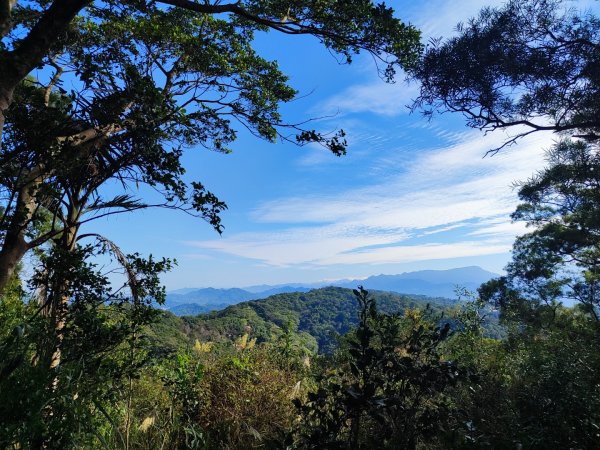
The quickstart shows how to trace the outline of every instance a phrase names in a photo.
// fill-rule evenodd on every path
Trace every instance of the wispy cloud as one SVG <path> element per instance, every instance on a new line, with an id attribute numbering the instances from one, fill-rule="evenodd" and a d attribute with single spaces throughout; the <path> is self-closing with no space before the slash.
<path id="1" fill-rule="evenodd" d="M 344 115 L 352 113 L 370 113 L 385 116 L 396 116 L 400 114 L 409 112 L 408 106 L 418 94 L 418 88 L 416 84 L 399 81 L 395 83 L 387 83 L 377 77 L 370 80 L 350 87 L 320 103 L 316 108 L 317 115 Z M 402 80 L 403 76 L 400 74 L 397 79 Z"/>
<path id="2" fill-rule="evenodd" d="M 417 153 L 409 164 L 402 158 L 403 171 L 391 170 L 377 182 L 325 196 L 319 195 L 276 199 L 262 204 L 253 211 L 251 217 L 255 222 L 269 225 L 270 231 L 239 234 L 217 240 L 188 242 L 192 246 L 256 260 L 272 266 L 318 266 L 348 264 L 382 264 L 483 255 L 507 252 L 516 234 L 523 231 L 522 226 L 511 224 L 509 216 L 517 203 L 516 194 L 510 186 L 512 182 L 529 177 L 541 165 L 543 149 L 551 145 L 551 137 L 540 135 L 523 142 L 519 147 L 493 157 L 482 158 L 486 150 L 498 144 L 505 136 L 498 134 L 486 137 L 477 132 L 463 134 L 463 139 L 447 147 Z M 387 154 L 388 165 L 394 156 Z"/>
<path id="3" fill-rule="evenodd" d="M 305 170 L 324 170 L 331 163 L 360 167 L 360 171 L 371 175 L 371 179 L 356 180 L 357 187 L 341 189 L 334 193 L 290 196 L 263 202 L 250 213 L 249 219 L 266 231 L 234 234 L 220 239 L 187 242 L 193 247 L 252 260 L 270 267 L 297 267 L 308 268 L 343 265 L 377 265 L 508 253 L 515 235 L 523 231 L 522 224 L 511 224 L 509 216 L 518 201 L 510 183 L 527 178 L 542 165 L 542 149 L 551 145 L 551 136 L 538 136 L 522 141 L 518 147 L 491 157 L 483 157 L 489 149 L 499 146 L 508 137 L 500 132 L 484 136 L 476 131 L 446 127 L 409 116 L 407 107 L 418 94 L 418 86 L 400 81 L 395 84 L 387 84 L 373 74 L 372 61 L 364 60 L 356 69 L 358 81 L 317 104 L 312 112 L 318 116 L 327 116 L 339 126 L 350 131 L 351 157 L 340 162 L 319 148 L 310 148 L 297 164 Z M 475 15 L 490 1 L 468 0 L 459 3 L 442 0 L 400 9 L 403 17 L 421 29 L 425 40 L 452 33 L 457 23 Z"/>
<path id="4" fill-rule="evenodd" d="M 321 264 L 333 255 L 342 255 L 350 249 L 388 244 L 392 242 L 399 242 L 408 236 L 400 230 L 388 230 L 360 228 L 346 223 L 341 223 L 337 225 L 314 227 L 293 227 L 274 232 L 243 233 L 227 238 L 215 240 L 195 242 L 187 242 L 190 246 L 222 252 L 246 258 L 258 260 L 273 266 L 288 266 L 300 264 L 317 265 Z"/>
<path id="5" fill-rule="evenodd" d="M 483 243 L 480 241 L 465 241 L 454 243 L 430 243 L 421 245 L 395 246 L 379 248 L 375 250 L 367 252 L 356 252 L 343 254 L 320 261 L 321 265 L 334 264 L 397 264 L 420 261 L 426 261 L 457 258 L 468 256 L 479 256 L 502 253 L 509 251 L 510 247 L 510 243 L 506 242 L 491 242 Z"/>
<path id="6" fill-rule="evenodd" d="M 431 0 L 427 2 L 414 2 L 411 7 L 405 8 L 397 8 L 403 18 L 415 25 L 421 30 L 424 41 L 441 37 L 448 37 L 455 33 L 456 25 L 460 22 L 464 22 L 473 17 L 477 16 L 482 8 L 490 6 L 500 6 L 507 2 L 504 0 L 463 0 L 459 2 L 444 0 Z"/>

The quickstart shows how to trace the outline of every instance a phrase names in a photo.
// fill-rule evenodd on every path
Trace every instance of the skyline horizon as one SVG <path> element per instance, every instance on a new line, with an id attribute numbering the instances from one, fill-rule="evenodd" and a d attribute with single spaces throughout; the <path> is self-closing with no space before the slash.
<path id="1" fill-rule="evenodd" d="M 296 286 L 311 287 L 313 284 L 315 288 L 326 287 L 327 283 L 359 281 L 363 281 L 373 277 L 386 276 L 392 277 L 414 273 L 427 272 L 446 272 L 456 270 L 477 268 L 492 275 L 500 276 L 503 274 L 488 270 L 480 266 L 462 266 L 460 267 L 454 267 L 447 269 L 426 269 L 390 274 L 381 273 L 368 275 L 363 277 L 353 277 L 317 280 L 302 282 L 297 282 L 293 281 L 274 284 L 263 283 L 235 286 L 231 285 L 227 286 L 218 286 L 212 285 L 208 286 L 186 286 L 173 289 L 167 289 L 167 293 L 176 293 L 177 291 L 211 289 L 219 289 L 223 290 L 232 289 L 240 289 L 244 290 L 254 288 L 265 287 L 267 291 L 270 288 L 275 288 L 289 286 L 293 287 Z"/>
<path id="2" fill-rule="evenodd" d="M 400 73 L 395 84 L 387 84 L 378 78 L 372 59 L 360 54 L 351 66 L 341 65 L 314 40 L 257 33 L 256 46 L 267 60 L 276 61 L 298 93 L 297 99 L 281 106 L 282 116 L 291 122 L 320 117 L 314 126 L 325 131 L 346 130 L 349 147 L 347 155 L 339 158 L 315 146 L 297 147 L 286 142 L 267 143 L 240 129 L 231 154 L 185 150 L 186 181 L 199 180 L 230 208 L 221 214 L 225 230 L 221 237 L 202 221 L 164 210 L 146 210 L 94 222 L 94 230 L 83 227 L 82 232 L 98 231 L 120 245 L 125 253 L 139 252 L 177 259 L 179 265 L 161 278 L 168 291 L 191 285 L 216 286 L 303 283 L 423 270 L 438 270 L 475 265 L 500 274 L 510 259 L 514 238 L 527 231 L 523 223 L 513 223 L 509 217 L 519 203 L 514 184 L 526 180 L 545 166 L 545 152 L 559 136 L 538 132 L 493 156 L 486 153 L 511 137 L 502 130 L 487 134 L 467 127 L 459 114 L 439 114 L 428 120 L 405 108 L 417 94 L 416 84 L 407 84 Z M 389 2 L 399 17 L 423 30 L 423 43 L 438 36 L 451 37 L 456 24 L 478 14 L 482 7 L 500 5 L 501 1 L 467 0 L 458 5 L 442 0 L 433 0 L 425 6 L 398 1 Z M 151 201 L 153 193 L 147 189 L 131 192 Z M 579 0 L 577 8 L 599 8 L 588 0 Z"/>

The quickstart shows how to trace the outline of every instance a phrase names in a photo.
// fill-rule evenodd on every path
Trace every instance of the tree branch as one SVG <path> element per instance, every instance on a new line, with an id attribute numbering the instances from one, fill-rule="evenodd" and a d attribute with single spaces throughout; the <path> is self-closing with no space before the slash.
<path id="1" fill-rule="evenodd" d="M 65 32 L 75 16 L 93 0 L 55 0 L 25 38 L 19 43 L 15 49 L 7 53 L 0 68 L 0 84 L 11 83 L 13 87 L 32 71 L 48 53 L 49 49 Z"/>
<path id="2" fill-rule="evenodd" d="M 0 37 L 6 36 L 9 32 L 12 26 L 12 10 L 18 0 L 0 0 Z"/>

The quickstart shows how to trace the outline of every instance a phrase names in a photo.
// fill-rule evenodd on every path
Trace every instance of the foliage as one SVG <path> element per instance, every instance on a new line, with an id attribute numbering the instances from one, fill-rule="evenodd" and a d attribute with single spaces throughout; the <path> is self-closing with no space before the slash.
<path id="1" fill-rule="evenodd" d="M 455 400 L 464 415 L 465 426 L 461 437 L 456 441 L 459 448 L 512 448 L 517 444 L 525 448 L 594 448 L 599 417 L 597 412 L 598 390 L 595 381 L 599 370 L 597 353 L 593 348 L 598 338 L 598 331 L 586 318 L 581 310 L 559 307 L 552 325 L 537 329 L 536 333 L 513 333 L 508 340 L 496 341 L 484 338 L 481 333 L 461 334 L 454 337 L 448 350 L 455 358 L 477 372 L 477 377 L 455 395 Z"/>
<path id="2" fill-rule="evenodd" d="M 158 285 L 158 274 L 169 267 L 169 261 L 142 260 L 136 254 L 128 257 L 131 269 L 136 273 L 137 296 L 132 300 L 118 290 L 110 292 L 108 281 L 87 259 L 102 248 L 95 247 L 79 247 L 74 253 L 64 253 L 58 249 L 42 258 L 42 268 L 32 282 L 39 292 L 50 293 L 41 297 L 42 305 L 34 298 L 3 299 L 2 308 L 8 323 L 18 323 L 11 334 L 4 333 L 1 344 L 0 385 L 0 441 L 2 446 L 39 447 L 63 448 L 88 445 L 97 425 L 98 415 L 105 414 L 104 407 L 116 399 L 120 386 L 133 376 L 145 362 L 140 335 L 143 326 L 153 320 L 154 312 L 148 301 L 150 295 L 160 298 L 161 290 Z M 57 328 L 56 311 L 47 312 L 46 298 L 51 298 L 58 285 L 67 289 L 59 292 L 71 299 L 61 316 L 62 328 Z"/>
<path id="3" fill-rule="evenodd" d="M 520 440 L 538 448 L 592 448 L 596 445 L 600 420 L 598 409 L 600 394 L 596 381 L 600 368 L 598 354 L 594 349 L 599 337 L 597 325 L 589 323 L 586 314 L 577 309 L 565 310 L 561 308 L 556 313 L 555 324 L 548 330 L 540 330 L 535 339 L 529 339 L 522 343 L 524 356 L 516 362 L 516 371 L 515 383 L 508 389 L 514 397 L 519 415 Z"/>
<path id="4" fill-rule="evenodd" d="M 254 49 L 254 34 L 270 31 L 315 36 L 327 48 L 350 62 L 354 54 L 365 49 L 382 62 L 384 75 L 390 82 L 397 67 L 412 65 L 420 49 L 418 31 L 393 17 L 393 9 L 369 2 L 296 2 L 293 6 L 279 1 L 223 3 L 110 1 L 58 1 L 3 2 L 0 6 L 0 57 L 0 128 L 3 133 L 0 154 L 0 290 L 7 329 L 2 330 L 1 400 L 2 446 L 45 448 L 88 447 L 118 437 L 119 446 L 131 447 L 134 379 L 147 361 L 147 354 L 139 349 L 141 329 L 155 318 L 150 302 L 165 300 L 157 278 L 172 263 L 123 254 L 115 243 L 92 232 L 81 235 L 80 226 L 98 218 L 155 206 L 181 210 L 206 220 L 219 234 L 223 228 L 219 215 L 227 207 L 199 181 L 184 182 L 183 151 L 193 145 L 228 153 L 240 127 L 272 143 L 278 138 L 304 144 L 318 142 L 340 156 L 347 145 L 342 131 L 329 136 L 282 119 L 279 106 L 297 95 L 275 61 L 267 61 Z M 16 301 L 11 283 L 20 261 L 31 249 L 36 253 L 35 274 L 29 281 L 33 297 L 29 303 L 21 294 Z M 107 277 L 93 261 L 102 253 L 110 253 L 122 268 L 128 289 L 111 287 Z M 143 185 L 160 194 L 158 204 L 130 195 Z M 194 411 L 192 395 L 177 393 L 185 401 L 183 416 L 187 424 Z M 186 363 L 180 360 L 180 385 L 191 386 L 195 381 L 185 379 Z M 107 198 L 105 187 L 110 182 L 123 190 Z M 147 417 L 139 426 L 140 431 L 148 430 L 153 419 Z M 98 429 L 114 430 L 103 438 Z"/>
<path id="5" fill-rule="evenodd" d="M 265 299 L 246 302 L 231 306 L 223 310 L 191 318 L 182 318 L 190 330 L 190 334 L 199 338 L 221 339 L 243 334 L 246 327 L 250 327 L 254 336 L 260 341 L 267 341 L 272 339 L 292 324 L 298 329 L 298 337 L 315 338 L 320 352 L 330 353 L 337 347 L 337 338 L 349 332 L 359 321 L 355 312 L 359 305 L 351 289 L 328 287 L 305 292 L 278 294 Z M 424 307 L 429 301 L 435 310 L 440 311 L 446 300 L 417 296 L 404 295 L 382 292 L 373 292 L 373 296 L 378 302 L 379 307 L 383 312 L 399 313 L 411 308 Z M 308 349 L 314 348 L 314 344 L 309 344 Z"/>
<path id="6" fill-rule="evenodd" d="M 80 235 L 80 226 L 93 218 L 152 206 L 123 193 L 105 199 L 101 186 L 116 179 L 125 188 L 144 183 L 164 196 L 160 206 L 181 209 L 205 219 L 220 233 L 223 203 L 199 182 L 183 183 L 183 150 L 195 145 L 228 152 L 241 125 L 260 138 L 322 143 L 337 155 L 345 153 L 344 132 L 329 137 L 281 119 L 279 107 L 297 94 L 275 62 L 266 60 L 253 47 L 254 35 L 268 31 L 312 35 L 349 63 L 356 51 L 367 50 L 382 62 L 383 75 L 390 80 L 398 66 L 411 68 L 420 50 L 417 31 L 394 18 L 391 9 L 365 1 L 203 3 L 173 0 L 150 2 L 95 2 L 54 0 L 11 3 L 1 9 L 0 119 L 4 125 L 0 155 L 0 298 L 0 448 L 216 448 L 428 448 L 596 448 L 600 429 L 600 360 L 598 218 L 598 32 L 600 23 L 594 15 L 563 10 L 556 0 L 511 1 L 501 8 L 486 8 L 479 17 L 460 27 L 458 37 L 431 45 L 411 74 L 424 83 L 416 107 L 463 112 L 471 126 L 490 130 L 525 124 L 527 132 L 548 129 L 584 139 L 559 141 L 548 154 L 549 166 L 519 187 L 522 203 L 512 217 L 534 228 L 517 240 L 506 276 L 483 285 L 476 300 L 453 306 L 438 300 L 423 309 L 426 298 L 332 288 L 278 295 L 202 316 L 179 318 L 150 306 L 165 299 L 158 275 L 172 266 L 170 261 L 123 254 L 113 242 L 93 233 Z M 115 288 L 95 260 L 108 253 L 122 266 L 126 284 Z M 26 293 L 19 277 L 19 260 L 35 248 L 35 270 Z M 493 328 L 498 307 L 504 328 Z M 38 78 L 27 77 L 35 67 L 42 67 Z"/>
<path id="7" fill-rule="evenodd" d="M 516 135 L 504 143 L 501 148 L 532 132 L 544 130 L 558 132 L 566 136 L 548 151 L 548 166 L 519 186 L 520 204 L 512 219 L 525 221 L 532 231 L 516 239 L 506 276 L 486 283 L 479 289 L 481 300 L 498 309 L 508 335 L 503 341 L 488 341 L 477 328 L 456 335 L 449 343 L 448 352 L 478 373 L 478 378 L 466 389 L 457 391 L 455 400 L 465 412 L 466 431 L 456 444 L 468 448 L 594 448 L 598 436 L 597 389 L 596 382 L 599 371 L 596 348 L 599 337 L 598 316 L 598 199 L 599 76 L 598 49 L 600 22 L 593 13 L 568 9 L 566 2 L 554 0 L 510 1 L 500 8 L 485 7 L 478 17 L 458 27 L 458 36 L 445 41 L 435 41 L 424 53 L 412 76 L 422 82 L 420 95 L 414 105 L 428 116 L 438 111 L 462 112 L 469 126 L 486 130 L 514 127 Z"/>
<path id="8" fill-rule="evenodd" d="M 131 442 L 143 448 L 266 448 L 280 448 L 295 417 L 295 411 L 290 399 L 303 395 L 302 371 L 293 371 L 280 365 L 268 345 L 242 349 L 231 344 L 211 347 L 208 351 L 181 351 L 172 358 L 163 360 L 145 370 L 143 375 L 133 384 L 133 400 L 130 406 L 131 416 Z M 111 428 L 107 429 L 105 439 L 111 441 L 115 447 L 120 445 L 119 436 L 126 432 L 123 412 L 118 433 Z"/>
<path id="9" fill-rule="evenodd" d="M 68 356 L 85 350 L 65 340 L 63 344 L 64 357 L 57 394 L 67 395 L 65 409 L 46 391 L 56 413 L 75 422 L 62 423 L 60 445 L 117 448 L 283 448 L 287 446 L 313 448 L 511 448 L 519 442 L 525 448 L 593 448 L 599 398 L 595 380 L 600 368 L 595 348 L 599 334 L 583 308 L 558 308 L 552 325 L 523 332 L 521 322 L 515 319 L 506 340 L 485 338 L 483 324 L 489 311 L 480 303 L 465 304 L 454 317 L 442 320 L 430 310 L 405 309 L 401 315 L 380 312 L 365 291 L 357 291 L 357 326 L 341 339 L 337 351 L 325 357 L 309 354 L 292 321 L 270 330 L 279 330 L 269 339 L 255 340 L 254 330 L 246 321 L 239 334 L 217 339 L 172 339 L 173 351 L 157 352 L 164 334 L 153 334 L 148 353 L 140 348 L 145 339 L 127 340 L 97 360 L 88 346 L 80 363 L 89 368 L 85 371 Z M 27 365 L 17 368 L 19 378 L 31 391 L 43 372 Z M 177 329 L 187 322 L 163 312 L 163 316 L 177 321 L 166 323 Z M 24 422 L 28 434 L 41 419 L 39 415 Z M 11 393 L 3 387 L 1 391 L 11 408 Z M 30 394 L 27 407 L 43 401 Z M 205 326 L 219 319 L 218 315 L 202 319 Z M 94 372 L 92 361 L 102 361 Z M 327 288 L 319 293 L 325 296 L 331 294 Z M 40 383 L 52 383 L 50 377 Z M 17 432 L 11 431 L 13 443 Z"/>
<path id="10" fill-rule="evenodd" d="M 515 131 L 519 134 L 506 143 L 512 143 L 519 137 L 538 130 L 578 133 L 591 140 L 596 140 L 600 131 L 599 112 L 600 81 L 598 44 L 600 37 L 600 21 L 593 14 L 570 9 L 566 3 L 559 0 L 511 0 L 500 8 L 488 7 L 482 10 L 479 16 L 458 27 L 459 36 L 444 41 L 434 40 L 411 75 L 421 83 L 420 94 L 414 105 L 415 109 L 422 109 L 427 116 L 437 111 L 455 111 L 464 115 L 469 126 L 487 130 L 523 126 Z"/>
<path id="11" fill-rule="evenodd" d="M 5 66 L 0 72 L 0 127 L 5 127 L 0 154 L 0 191 L 3 195 L 2 231 L 7 230 L 0 252 L 0 291 L 24 253 L 47 242 L 66 229 L 99 217 L 156 206 L 180 210 L 207 220 L 220 234 L 224 228 L 219 215 L 228 207 L 199 181 L 184 182 L 183 151 L 193 146 L 229 153 L 240 128 L 269 141 L 284 140 L 302 144 L 319 143 L 339 155 L 345 154 L 346 143 L 343 130 L 329 136 L 283 119 L 279 111 L 280 104 L 293 100 L 296 94 L 276 62 L 263 58 L 254 47 L 255 34 L 270 30 L 295 35 L 311 35 L 350 63 L 354 54 L 366 50 L 382 63 L 385 76 L 390 82 L 397 68 L 413 64 L 420 50 L 418 30 L 394 17 L 392 9 L 366 1 L 354 2 L 329 1 L 284 3 L 280 1 L 217 4 L 162 0 L 158 2 L 99 2 L 58 0 L 50 5 L 45 1 L 9 4 L 0 19 L 0 29 L 4 30 L 1 53 Z M 131 196 L 129 188 L 144 184 L 163 196 L 154 204 Z M 45 213 L 52 217 L 50 228 L 27 237 L 25 231 Z M 106 198 L 102 187 L 115 179 L 123 189 L 112 198 Z M 77 213 L 69 215 L 64 196 L 78 197 Z M 35 78 L 26 78 L 39 67 Z"/>
<path id="12" fill-rule="evenodd" d="M 512 218 L 525 221 L 534 230 L 516 239 L 512 261 L 508 264 L 506 276 L 486 283 L 479 290 L 482 299 L 500 307 L 502 320 L 510 327 L 508 339 L 499 353 L 504 355 L 502 364 L 488 366 L 486 371 L 491 375 L 487 386 L 499 383 L 507 394 L 507 400 L 492 412 L 488 410 L 480 420 L 484 422 L 492 415 L 506 421 L 506 428 L 514 431 L 509 435 L 495 432 L 485 422 L 476 425 L 482 434 L 479 438 L 504 446 L 511 439 L 533 448 L 592 448 L 597 437 L 598 416 L 595 407 L 598 401 L 598 390 L 594 382 L 600 369 L 595 348 L 600 337 L 597 290 L 598 278 L 598 212 L 600 205 L 597 190 L 598 149 L 596 145 L 578 141 L 562 140 L 548 152 L 548 167 L 520 186 L 519 195 L 523 202 L 517 209 Z"/>
<path id="13" fill-rule="evenodd" d="M 483 298 L 502 306 L 504 317 L 522 321 L 535 329 L 546 326 L 554 320 L 559 303 L 564 302 L 570 305 L 577 303 L 589 314 L 590 320 L 597 322 L 599 269 L 598 212 L 600 205 L 597 186 L 599 169 L 597 147 L 588 143 L 563 140 L 548 152 L 548 167 L 520 186 L 519 195 L 523 202 L 513 215 L 513 219 L 526 221 L 534 230 L 518 238 L 514 244 L 513 259 L 507 267 L 507 275 L 499 280 L 492 280 L 479 290 Z"/>
<path id="14" fill-rule="evenodd" d="M 374 300 L 360 287 L 354 291 L 359 304 L 359 324 L 355 332 L 348 338 L 347 351 L 340 366 L 330 369 L 319 378 L 317 391 L 309 393 L 307 403 L 297 402 L 303 416 L 304 429 L 300 435 L 299 445 L 303 448 L 415 448 L 421 443 L 440 435 L 452 420 L 452 408 L 444 394 L 445 389 L 455 384 L 462 376 L 453 362 L 442 360 L 440 346 L 448 336 L 450 328 L 447 324 L 441 327 L 417 311 L 407 311 L 403 317 L 378 313 Z"/>

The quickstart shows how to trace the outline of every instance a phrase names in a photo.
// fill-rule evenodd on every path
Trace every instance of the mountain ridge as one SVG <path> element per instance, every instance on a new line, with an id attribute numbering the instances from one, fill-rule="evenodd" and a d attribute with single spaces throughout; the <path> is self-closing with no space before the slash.
<path id="1" fill-rule="evenodd" d="M 337 337 L 345 334 L 358 324 L 358 303 L 352 289 L 330 286 L 303 292 L 291 292 L 271 295 L 265 298 L 241 302 L 218 311 L 206 312 L 195 316 L 187 315 L 179 317 L 168 311 L 162 313 L 162 319 L 152 326 L 156 342 L 161 341 L 166 348 L 160 351 L 173 351 L 177 346 L 174 342 L 191 344 L 197 339 L 202 342 L 216 342 L 232 340 L 248 332 L 259 341 L 271 341 L 281 335 L 289 325 L 295 331 L 299 339 L 306 345 L 322 352 L 329 353 L 337 347 Z M 408 309 L 422 309 L 429 305 L 432 313 L 440 314 L 445 307 L 451 307 L 455 302 L 442 298 L 435 298 L 419 295 L 408 295 L 372 290 L 369 295 L 377 301 L 378 310 L 384 313 L 402 313 Z M 156 335 L 164 336 L 157 340 Z"/>
<path id="2" fill-rule="evenodd" d="M 486 270 L 478 266 L 467 266 L 465 267 L 442 270 L 427 270 L 408 272 L 392 275 L 380 274 L 361 279 L 350 280 L 346 279 L 334 281 L 311 283 L 291 283 L 276 285 L 257 285 L 240 288 L 186 288 L 168 292 L 165 308 L 179 315 L 189 315 L 224 309 L 228 306 L 247 301 L 255 300 L 282 293 L 303 292 L 329 286 L 348 288 L 356 288 L 359 284 L 368 289 L 404 294 L 455 299 L 457 287 L 474 291 L 484 282 L 500 275 Z"/>

